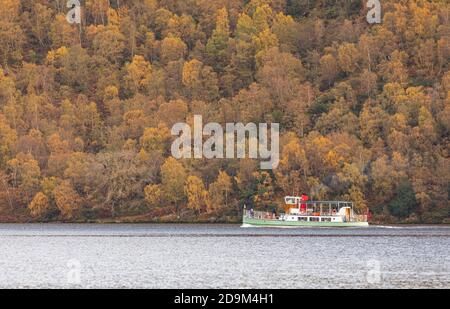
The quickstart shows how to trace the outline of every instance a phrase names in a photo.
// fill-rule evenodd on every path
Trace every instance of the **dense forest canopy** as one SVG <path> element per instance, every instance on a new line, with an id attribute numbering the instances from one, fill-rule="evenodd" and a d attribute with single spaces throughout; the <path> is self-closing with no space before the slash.
<path id="1" fill-rule="evenodd" d="M 82 0 L 82 23 L 71 25 L 66 18 L 66 0 L 0 0 L 0 221 L 55 220 L 71 221 L 109 219 L 136 221 L 151 220 L 229 220 L 236 217 L 244 204 L 261 209 L 282 208 L 283 196 L 307 192 L 315 199 L 346 199 L 354 201 L 361 212 L 368 207 L 378 220 L 384 222 L 449 222 L 450 170 L 450 8 L 447 0 L 382 0 L 382 24 L 368 24 L 366 0 Z M 255 160 L 197 159 L 176 161 L 170 154 L 172 124 L 179 122 L 192 122 L 193 115 L 202 115 L 205 122 L 279 122 L 281 129 L 280 166 L 273 171 L 262 171 Z"/>

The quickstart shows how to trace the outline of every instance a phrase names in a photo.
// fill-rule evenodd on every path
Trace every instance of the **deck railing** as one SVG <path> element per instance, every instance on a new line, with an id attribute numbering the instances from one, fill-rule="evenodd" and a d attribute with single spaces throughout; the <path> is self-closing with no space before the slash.
<path id="1" fill-rule="evenodd" d="M 247 210 L 243 213 L 245 218 L 260 219 L 271 220 L 275 220 L 280 218 L 280 214 L 271 213 L 271 212 Z M 367 215 L 356 215 L 354 214 L 350 219 L 351 222 L 366 222 L 367 220 Z M 336 216 L 338 215 L 334 213 L 330 214 L 325 212 L 321 213 L 322 214 L 306 213 L 301 214 L 299 215 L 313 217 L 318 215 L 323 216 Z M 286 214 L 281 214 L 281 216 L 285 215 Z"/>
<path id="2" fill-rule="evenodd" d="M 367 215 L 362 215 L 354 213 L 353 203 L 346 201 L 307 201 L 305 202 L 300 202 L 299 205 L 291 205 L 295 208 L 300 207 L 305 204 L 306 208 L 300 215 L 307 216 L 337 216 L 341 208 L 348 207 L 352 208 L 350 221 L 355 222 L 367 222 Z M 278 219 L 280 215 L 269 211 L 256 211 L 252 209 L 246 209 L 243 215 L 247 218 L 262 219 Z"/>
<path id="3" fill-rule="evenodd" d="M 244 214 L 244 215 L 246 218 L 263 219 L 277 219 L 278 217 L 279 216 L 275 214 L 270 212 L 259 211 L 247 210 Z"/>

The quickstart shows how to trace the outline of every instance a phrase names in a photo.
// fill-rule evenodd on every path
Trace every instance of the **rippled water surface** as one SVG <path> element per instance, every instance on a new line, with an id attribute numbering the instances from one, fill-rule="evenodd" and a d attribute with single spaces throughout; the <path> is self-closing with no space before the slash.
<path id="1" fill-rule="evenodd" d="M 28 287 L 33 288 L 203 288 L 363 288 L 367 287 L 374 288 L 424 288 L 429 287 L 450 288 L 450 227 L 395 227 L 294 229 L 244 228 L 234 225 L 69 225 L 50 224 L 40 225 L 0 224 L 0 288 Z"/>

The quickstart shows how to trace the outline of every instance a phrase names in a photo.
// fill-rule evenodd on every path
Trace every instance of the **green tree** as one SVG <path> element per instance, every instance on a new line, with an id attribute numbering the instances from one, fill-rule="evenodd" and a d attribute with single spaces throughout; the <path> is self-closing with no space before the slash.
<path id="1" fill-rule="evenodd" d="M 393 199 L 389 202 L 388 207 L 389 211 L 392 215 L 405 218 L 410 215 L 412 211 L 416 209 L 418 205 L 415 195 L 415 193 L 410 183 L 404 182 L 399 185 L 396 191 Z"/>
<path id="2" fill-rule="evenodd" d="M 228 12 L 226 8 L 223 8 L 217 11 L 216 26 L 213 32 L 206 45 L 206 51 L 211 58 L 211 63 L 213 63 L 216 70 L 220 72 L 223 71 L 229 60 L 228 45 L 230 37 L 230 29 Z"/>

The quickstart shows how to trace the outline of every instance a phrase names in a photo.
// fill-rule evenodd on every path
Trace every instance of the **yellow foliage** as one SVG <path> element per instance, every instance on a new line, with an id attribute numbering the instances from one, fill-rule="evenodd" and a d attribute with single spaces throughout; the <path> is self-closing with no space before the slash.
<path id="1" fill-rule="evenodd" d="M 82 200 L 69 181 L 64 181 L 53 190 L 53 194 L 55 199 L 56 206 L 60 211 L 62 217 L 66 219 L 73 219 L 81 208 L 82 206 Z"/>
<path id="2" fill-rule="evenodd" d="M 35 195 L 35 196 L 32 201 L 29 205 L 29 209 L 33 217 L 39 217 L 43 216 L 49 211 L 50 207 L 49 201 L 47 197 L 44 193 L 40 192 Z"/>
<path id="3" fill-rule="evenodd" d="M 188 178 L 185 187 L 185 192 L 188 200 L 187 207 L 198 212 L 204 211 L 208 204 L 208 193 L 206 190 L 202 180 L 199 177 L 190 175 Z"/>
<path id="4" fill-rule="evenodd" d="M 162 207 L 162 195 L 161 186 L 159 185 L 152 184 L 147 186 L 146 186 L 144 190 L 145 198 L 146 202 L 148 203 L 150 207 Z"/>

